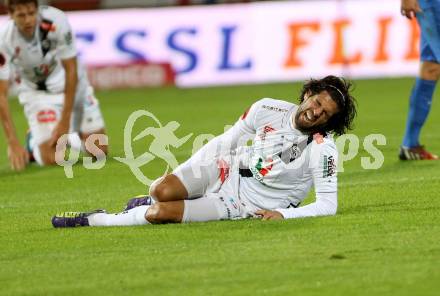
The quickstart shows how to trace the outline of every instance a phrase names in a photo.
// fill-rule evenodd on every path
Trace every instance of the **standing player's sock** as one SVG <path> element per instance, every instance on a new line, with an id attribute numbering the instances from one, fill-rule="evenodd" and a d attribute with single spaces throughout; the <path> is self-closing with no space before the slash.
<path id="1" fill-rule="evenodd" d="M 420 132 L 422 127 L 425 122 L 430 110 L 432 98 L 435 89 L 436 81 L 417 78 L 414 86 L 412 92 L 410 99 L 410 104 L 407 121 L 405 135 L 403 141 L 403 146 L 408 148 L 413 147 L 419 146 L 419 138 Z"/>
<path id="2" fill-rule="evenodd" d="M 71 148 L 78 151 L 84 152 L 86 151 L 83 143 L 78 133 L 76 132 L 72 132 L 74 133 L 69 133 L 67 137 L 68 141 L 69 144 Z"/>
<path id="3" fill-rule="evenodd" d="M 140 206 L 134 208 L 130 210 L 115 214 L 99 213 L 93 214 L 88 217 L 88 221 L 90 226 L 124 226 L 141 225 L 150 224 L 145 218 L 146 212 L 150 206 Z"/>

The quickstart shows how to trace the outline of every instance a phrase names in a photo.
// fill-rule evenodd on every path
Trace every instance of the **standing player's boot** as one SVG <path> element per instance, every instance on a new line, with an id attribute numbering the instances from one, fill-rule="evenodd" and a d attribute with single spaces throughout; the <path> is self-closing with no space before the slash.
<path id="1" fill-rule="evenodd" d="M 399 158 L 401 160 L 438 160 L 439 158 L 438 156 L 427 151 L 424 147 L 424 146 L 419 145 L 421 146 L 411 147 L 413 148 L 400 147 Z"/>
<path id="2" fill-rule="evenodd" d="M 100 213 L 108 213 L 104 210 L 100 209 L 92 212 L 66 212 L 60 213 L 52 217 L 52 224 L 55 228 L 74 227 L 85 226 L 89 226 L 89 224 L 88 217 L 93 214 Z"/>
<path id="3" fill-rule="evenodd" d="M 131 209 L 139 206 L 150 205 L 153 203 L 153 200 L 151 196 L 145 195 L 139 195 L 135 197 L 130 199 L 127 203 L 125 208 L 124 211 L 127 211 Z"/>

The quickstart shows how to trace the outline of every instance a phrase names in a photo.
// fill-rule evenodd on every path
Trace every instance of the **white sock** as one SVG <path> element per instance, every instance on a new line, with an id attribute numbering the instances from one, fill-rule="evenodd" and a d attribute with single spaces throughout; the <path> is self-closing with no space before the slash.
<path id="1" fill-rule="evenodd" d="M 77 151 L 85 152 L 85 148 L 83 143 L 78 133 L 76 132 L 72 132 L 74 133 L 69 133 L 67 137 L 68 142 L 71 148 Z"/>
<path id="2" fill-rule="evenodd" d="M 144 225 L 149 223 L 145 218 L 146 212 L 150 206 L 139 206 L 124 212 L 113 214 L 99 213 L 93 214 L 88 217 L 89 225 L 92 226 L 123 226 Z"/>
<path id="3" fill-rule="evenodd" d="M 32 143 L 33 147 L 31 146 L 33 156 L 37 164 L 41 166 L 44 166 L 43 160 L 42 159 L 40 150 L 39 145 L 33 145 Z"/>

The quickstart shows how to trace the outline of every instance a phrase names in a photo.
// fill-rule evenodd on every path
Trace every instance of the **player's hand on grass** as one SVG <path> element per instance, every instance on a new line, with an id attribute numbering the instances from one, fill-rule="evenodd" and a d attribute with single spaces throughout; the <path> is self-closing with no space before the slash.
<path id="1" fill-rule="evenodd" d="M 279 220 L 284 219 L 284 218 L 280 212 L 274 211 L 264 210 L 260 210 L 255 212 L 256 215 L 261 216 L 259 217 L 263 220 Z"/>
<path id="2" fill-rule="evenodd" d="M 18 143 L 13 143 L 9 145 L 8 146 L 8 156 L 10 164 L 12 169 L 16 171 L 20 171 L 24 169 L 29 162 L 29 153 L 17 142 Z"/>
<path id="3" fill-rule="evenodd" d="M 422 10 L 419 5 L 418 0 L 401 0 L 401 14 L 409 19 L 411 19 L 416 16 L 416 13 L 418 13 L 422 12 Z"/>
<path id="4" fill-rule="evenodd" d="M 50 140 L 50 146 L 55 147 L 57 144 L 59 138 L 65 134 L 68 134 L 70 126 L 70 120 L 65 120 L 61 119 L 57 124 L 55 128 L 52 133 L 52 136 Z"/>

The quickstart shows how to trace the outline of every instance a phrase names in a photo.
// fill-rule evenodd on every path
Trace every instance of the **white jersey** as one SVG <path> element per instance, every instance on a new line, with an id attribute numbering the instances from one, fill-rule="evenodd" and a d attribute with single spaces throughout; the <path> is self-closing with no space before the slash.
<path id="1" fill-rule="evenodd" d="M 18 92 L 41 90 L 51 93 L 64 93 L 65 73 L 61 60 L 72 58 L 77 55 L 74 38 L 71 28 L 65 15 L 62 11 L 52 7 L 46 6 L 40 6 L 38 10 L 38 19 L 35 33 L 32 39 L 27 39 L 20 34 L 12 19 L 4 24 L 0 30 L 0 80 L 9 80 L 12 76 L 18 85 Z M 79 67 L 78 72 L 79 80 L 85 78 L 85 74 L 83 68 Z M 22 99 L 20 96 L 21 103 L 25 103 Z"/>
<path id="2" fill-rule="evenodd" d="M 292 218 L 335 214 L 337 207 L 337 184 L 336 167 L 338 155 L 336 147 L 331 135 L 323 136 L 319 134 L 313 135 L 305 135 L 294 127 L 294 119 L 298 106 L 288 102 L 266 98 L 258 101 L 236 122 L 234 126 L 223 134 L 212 140 L 191 158 L 196 160 L 198 156 L 203 155 L 208 159 L 214 153 L 223 159 L 231 151 L 237 151 L 231 158 L 230 175 L 237 175 L 235 170 L 239 170 L 238 178 L 238 186 L 227 194 L 237 195 L 244 200 L 251 202 L 256 208 L 280 211 L 285 218 Z M 307 196 L 313 184 L 316 192 L 316 201 L 309 205 L 298 207 Z M 253 139 L 251 146 L 242 146 L 249 138 Z M 188 166 L 193 162 L 189 161 Z"/>

